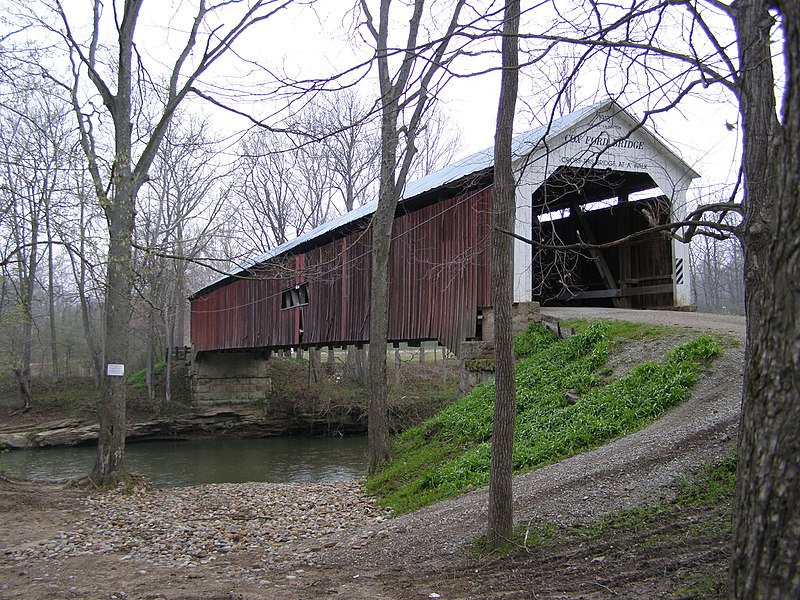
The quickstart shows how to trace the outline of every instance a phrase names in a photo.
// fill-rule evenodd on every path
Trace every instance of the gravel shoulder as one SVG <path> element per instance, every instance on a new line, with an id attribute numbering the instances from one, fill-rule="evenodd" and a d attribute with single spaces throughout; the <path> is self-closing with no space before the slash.
<path id="1" fill-rule="evenodd" d="M 0 599 L 23 598 L 355 598 L 574 598 L 636 597 L 661 595 L 666 584 L 661 563 L 652 567 L 655 572 L 629 572 L 646 561 L 634 554 L 618 568 L 613 591 L 595 569 L 612 567 L 604 558 L 612 550 L 562 549 L 560 556 L 532 557 L 543 562 L 520 580 L 506 563 L 472 557 L 468 550 L 473 539 L 485 531 L 487 492 L 482 489 L 399 518 L 387 518 L 362 491 L 357 482 L 310 486 L 281 486 L 262 484 L 230 484 L 135 493 L 131 495 L 93 494 L 51 486 L 0 482 L 0 512 L 4 525 L 0 534 Z M 743 360 L 744 319 L 734 317 L 653 311 L 557 310 L 542 312 L 554 318 L 620 318 L 723 333 L 736 340 L 694 388 L 690 399 L 641 431 L 591 451 L 515 478 L 515 517 L 518 522 L 571 524 L 624 508 L 639 506 L 671 493 L 676 477 L 697 465 L 724 455 L 736 440 Z M 562 560 L 566 566 L 557 573 L 542 567 Z M 657 354 L 663 349 L 651 347 L 647 352 Z"/>

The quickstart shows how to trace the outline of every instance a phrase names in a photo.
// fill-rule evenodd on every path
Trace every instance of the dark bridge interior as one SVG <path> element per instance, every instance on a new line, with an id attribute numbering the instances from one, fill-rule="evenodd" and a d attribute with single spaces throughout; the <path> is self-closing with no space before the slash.
<path id="1" fill-rule="evenodd" d="M 533 247 L 534 299 L 546 305 L 610 306 L 628 308 L 653 308 L 673 305 L 673 270 L 670 238 L 666 234 L 657 232 L 635 235 L 650 227 L 667 223 L 671 213 L 670 199 L 662 195 L 652 178 L 647 173 L 560 167 L 532 196 L 533 212 L 537 215 L 533 233 L 534 241 L 542 245 Z M 561 250 L 557 247 L 584 244 L 582 249 Z"/>

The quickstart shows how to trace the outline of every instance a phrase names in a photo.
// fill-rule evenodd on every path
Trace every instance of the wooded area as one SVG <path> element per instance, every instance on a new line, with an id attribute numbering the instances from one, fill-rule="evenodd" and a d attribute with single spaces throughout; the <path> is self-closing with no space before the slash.
<path id="1" fill-rule="evenodd" d="M 386 216 L 411 172 L 430 168 L 430 161 L 453 150 L 433 109 L 454 81 L 502 69 L 497 50 L 506 24 L 506 1 L 475 6 L 463 2 L 359 3 L 350 10 L 354 55 L 324 74 L 315 63 L 300 77 L 281 71 L 278 49 L 269 60 L 247 36 L 304 6 L 285 0 L 237 0 L 167 9 L 155 39 L 151 20 L 157 5 L 143 0 L 75 3 L 5 1 L 0 47 L 0 141 L 2 152 L 0 326 L 4 331 L 2 357 L 5 374 L 18 380 L 22 411 L 31 406 L 31 374 L 91 374 L 102 388 L 101 437 L 93 479 L 105 485 L 124 475 L 125 390 L 121 369 L 154 364 L 172 345 L 184 346 L 186 293 L 214 271 L 227 272 L 264 250 L 374 195 L 382 205 L 374 221 L 373 274 L 385 270 L 391 223 Z M 748 337 L 731 578 L 735 598 L 800 596 L 800 439 L 800 370 L 796 348 L 800 325 L 797 302 L 800 153 L 800 7 L 796 1 L 681 2 L 642 0 L 625 7 L 586 2 L 547 2 L 523 9 L 519 28 L 521 91 L 533 118 L 545 123 L 601 90 L 651 123 L 697 100 L 738 110 L 738 121 L 718 125 L 741 134 L 742 164 L 728 185 L 702 190 L 667 229 L 692 243 L 698 304 L 726 311 L 747 307 Z M 373 469 L 386 457 L 385 412 L 386 361 L 376 353 L 371 359 Z M 374 343 L 385 341 L 386 288 L 376 275 L 371 293 Z M 212 114 L 237 115 L 238 132 L 217 130 Z"/>

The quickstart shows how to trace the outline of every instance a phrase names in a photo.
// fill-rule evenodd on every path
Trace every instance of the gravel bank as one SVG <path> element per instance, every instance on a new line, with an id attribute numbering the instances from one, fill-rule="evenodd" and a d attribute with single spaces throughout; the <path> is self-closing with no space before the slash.
<path id="1" fill-rule="evenodd" d="M 86 517 L 67 530 L 57 532 L 53 539 L 27 543 L 5 550 L 6 559 L 19 562 L 32 560 L 117 553 L 122 555 L 121 560 L 144 559 L 157 565 L 196 568 L 213 562 L 233 552 L 256 551 L 266 562 L 279 557 L 287 545 L 303 545 L 308 552 L 318 551 L 334 543 L 337 535 L 360 527 L 380 524 L 385 519 L 383 511 L 363 491 L 363 484 L 357 480 L 324 484 L 269 484 L 265 483 L 219 484 L 157 490 L 139 490 L 131 494 L 112 492 L 85 498 Z"/>

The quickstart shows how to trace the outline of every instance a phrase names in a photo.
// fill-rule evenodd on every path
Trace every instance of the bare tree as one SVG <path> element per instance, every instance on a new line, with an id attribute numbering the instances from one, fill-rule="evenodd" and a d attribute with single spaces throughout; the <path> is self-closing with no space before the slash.
<path id="1" fill-rule="evenodd" d="M 239 203 L 239 213 L 242 220 L 242 234 L 248 246 L 261 253 L 282 244 L 303 231 L 297 231 L 299 211 L 298 187 L 294 171 L 294 158 L 291 141 L 285 135 L 263 130 L 255 130 L 243 141 L 238 171 L 242 175 L 236 179 L 240 182 L 234 186 L 234 194 Z"/>
<path id="2" fill-rule="evenodd" d="M 621 97 L 632 96 L 648 102 L 645 117 L 675 109 L 690 95 L 717 85 L 738 104 L 744 149 L 741 168 L 742 198 L 700 206 L 681 220 L 657 227 L 688 241 L 699 234 L 715 237 L 738 236 L 744 250 L 745 307 L 748 324 L 734 516 L 734 538 L 730 577 L 733 598 L 795 598 L 800 596 L 800 448 L 800 356 L 795 349 L 800 335 L 800 318 L 796 290 L 800 264 L 797 244 L 800 234 L 800 112 L 800 5 L 795 1 L 737 0 L 729 4 L 712 0 L 696 2 L 670 2 L 655 0 L 634 3 L 626 8 L 587 2 L 571 13 L 567 6 L 559 15 L 561 26 L 524 35 L 543 44 L 545 48 L 561 43 L 587 48 L 613 69 L 604 70 L 603 87 Z M 774 72 L 777 65 L 785 70 L 780 80 Z M 735 225 L 726 220 L 732 215 L 739 215 Z M 782 91 L 780 115 L 777 92 Z"/>
<path id="3" fill-rule="evenodd" d="M 172 348 L 178 340 L 180 346 L 184 346 L 187 287 L 187 272 L 189 261 L 198 260 L 207 242 L 218 225 L 218 215 L 226 196 L 221 190 L 220 182 L 226 179 L 227 171 L 215 158 L 218 148 L 209 138 L 209 123 L 178 113 L 173 120 L 153 163 L 150 180 L 142 191 L 137 226 L 137 265 L 139 295 L 144 301 L 142 308 L 148 328 L 146 379 L 150 399 L 155 399 L 154 372 L 156 363 L 165 357 L 166 369 L 164 404 L 169 404 L 171 397 Z"/>
<path id="4" fill-rule="evenodd" d="M 324 145 L 317 143 L 300 145 L 295 152 L 295 168 L 300 190 L 298 195 L 297 220 L 295 228 L 298 234 L 315 228 L 328 221 L 334 209 L 333 198 L 334 191 L 333 174 L 330 158 Z"/>
<path id="5" fill-rule="evenodd" d="M 416 0 L 410 5 L 411 14 L 404 44 L 399 51 L 389 41 L 390 33 L 395 33 L 390 0 L 381 0 L 376 22 L 366 0 L 360 1 L 366 29 L 373 41 L 380 89 L 381 149 L 378 205 L 372 219 L 372 257 L 371 266 L 368 436 L 370 461 L 369 469 L 372 474 L 390 457 L 387 398 L 388 274 L 388 260 L 394 214 L 416 152 L 415 143 L 423 118 L 431 103 L 445 67 L 456 55 L 447 49 L 457 28 L 464 0 L 459 0 L 454 4 L 443 35 L 437 39 L 424 41 L 419 39 L 425 4 L 424 0 Z M 405 144 L 401 150 L 401 131 Z"/>
<path id="6" fill-rule="evenodd" d="M 15 276 L 10 279 L 14 284 L 18 328 L 21 334 L 14 342 L 16 358 L 14 368 L 23 404 L 22 411 L 31 409 L 31 366 L 35 326 L 34 304 L 43 256 L 42 247 L 49 246 L 49 264 L 52 270 L 53 235 L 52 227 L 61 186 L 66 178 L 66 166 L 69 149 L 63 146 L 68 142 L 63 105 L 54 100 L 46 89 L 38 93 L 21 89 L 17 97 L 7 100 L 0 109 L 0 135 L 2 170 L 0 177 L 0 192 L 6 197 L 7 207 L 4 211 L 4 225 L 11 244 L 9 254 L 3 261 L 14 270 Z M 52 325 L 54 282 L 50 271 L 48 293 L 50 300 Z M 55 333 L 52 329 L 52 351 L 55 353 Z M 53 354 L 54 368 L 58 359 Z"/>
<path id="7" fill-rule="evenodd" d="M 99 207 L 91 201 L 92 187 L 85 169 L 77 168 L 72 170 L 74 187 L 72 197 L 77 208 L 71 223 L 63 225 L 60 232 L 67 252 L 77 299 L 80 309 L 80 320 L 91 366 L 91 373 L 97 388 L 101 385 L 103 369 L 101 334 L 102 327 L 98 318 L 99 309 L 102 305 L 102 280 L 94 267 L 100 265 L 102 251 L 98 239 L 105 241 L 103 229 L 96 224 L 102 217 Z"/>
<path id="8" fill-rule="evenodd" d="M 692 241 L 690 254 L 692 283 L 698 309 L 702 312 L 744 314 L 743 263 L 743 251 L 738 239 L 721 240 L 701 235 Z"/>
<path id="9" fill-rule="evenodd" d="M 104 360 L 107 366 L 103 379 L 97 459 L 90 480 L 99 485 L 112 484 L 127 476 L 123 464 L 126 428 L 124 367 L 130 340 L 130 322 L 133 279 L 132 246 L 135 222 L 136 199 L 177 108 L 193 93 L 198 93 L 202 78 L 248 28 L 286 7 L 291 0 L 224 1 L 211 4 L 200 2 L 194 15 L 187 21 L 183 43 L 168 69 L 165 86 L 156 86 L 142 53 L 136 51 L 136 27 L 145 0 L 126 0 L 119 5 L 113 4 L 108 15 L 101 0 L 93 0 L 87 38 L 80 11 L 57 2 L 32 5 L 20 4 L 17 10 L 38 26 L 46 28 L 59 39 L 70 60 L 71 76 L 68 80 L 55 69 L 44 70 L 43 75 L 70 92 L 85 155 L 98 201 L 105 212 L 109 236 L 105 304 Z M 160 99 L 157 113 L 141 118 L 142 94 L 149 94 Z M 177 42 L 178 30 L 170 31 L 172 47 Z M 161 56 L 158 65 L 171 62 Z M 110 129 L 102 130 L 107 121 Z"/>
<path id="10" fill-rule="evenodd" d="M 436 104 L 426 115 L 420 129 L 414 163 L 411 170 L 411 175 L 415 177 L 423 177 L 453 162 L 461 147 L 461 137 L 457 127 L 443 110 L 442 105 Z"/>
<path id="11" fill-rule="evenodd" d="M 325 156 L 330 174 L 330 187 L 337 192 L 343 203 L 344 211 L 348 212 L 370 200 L 375 191 L 380 143 L 374 120 L 374 109 L 352 90 L 345 89 L 321 95 L 317 101 L 311 103 L 299 118 L 297 128 L 305 133 L 304 139 L 316 139 L 321 149 L 316 152 Z"/>

